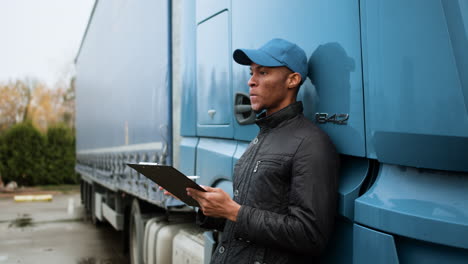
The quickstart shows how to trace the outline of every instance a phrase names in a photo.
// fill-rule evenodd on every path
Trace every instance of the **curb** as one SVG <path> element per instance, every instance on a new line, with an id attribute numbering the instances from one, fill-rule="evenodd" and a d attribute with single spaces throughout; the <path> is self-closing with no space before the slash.
<path id="1" fill-rule="evenodd" d="M 50 194 L 46 194 L 44 195 L 15 195 L 14 197 L 14 201 L 17 202 L 27 202 L 44 201 L 51 202 L 53 198 L 54 197 Z"/>

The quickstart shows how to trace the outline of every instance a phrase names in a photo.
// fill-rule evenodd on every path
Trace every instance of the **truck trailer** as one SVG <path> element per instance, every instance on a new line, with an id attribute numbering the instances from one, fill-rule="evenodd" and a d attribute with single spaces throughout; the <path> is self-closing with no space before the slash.
<path id="1" fill-rule="evenodd" d="M 248 68 L 233 62 L 232 53 L 236 48 L 258 48 L 272 38 L 282 38 L 297 44 L 304 49 L 308 57 L 309 77 L 301 88 L 297 98 L 303 102 L 305 115 L 329 135 L 340 154 L 341 166 L 334 234 L 321 258 L 324 263 L 468 263 L 468 1 L 462 0 L 174 0 L 143 1 L 96 0 L 80 49 L 76 58 L 76 113 L 77 153 L 76 170 L 81 176 L 81 198 L 94 223 L 107 222 L 125 237 L 122 250 L 129 249 L 131 263 L 208 263 L 222 231 L 197 228 L 194 217 L 197 209 L 165 195 L 155 183 L 128 167 L 126 163 L 149 162 L 173 166 L 187 175 L 198 176 L 197 184 L 221 188 L 233 196 L 232 176 L 234 165 L 259 131 L 254 123 L 256 116 L 249 106 Z"/>

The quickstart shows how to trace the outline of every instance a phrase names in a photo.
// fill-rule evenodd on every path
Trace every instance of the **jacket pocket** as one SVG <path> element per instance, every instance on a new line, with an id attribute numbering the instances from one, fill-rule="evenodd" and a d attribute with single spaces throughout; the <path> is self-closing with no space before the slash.
<path id="1" fill-rule="evenodd" d="M 285 206 L 287 203 L 290 178 L 290 173 L 286 162 L 285 161 L 269 159 L 260 159 L 256 161 L 252 172 L 248 195 L 252 206 L 263 209 L 265 209 L 279 213 L 285 210 Z"/>

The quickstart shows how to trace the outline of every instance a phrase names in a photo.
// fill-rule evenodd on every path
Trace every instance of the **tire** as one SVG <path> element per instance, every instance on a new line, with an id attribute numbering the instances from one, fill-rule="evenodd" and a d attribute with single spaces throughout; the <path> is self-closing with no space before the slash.
<path id="1" fill-rule="evenodd" d="M 88 213 L 89 213 L 91 209 L 92 199 L 92 190 L 93 192 L 92 185 L 88 183 L 85 185 L 87 186 L 86 189 L 86 202 L 87 206 L 86 208 Z"/>
<path id="2" fill-rule="evenodd" d="M 80 201 L 83 206 L 85 203 L 84 194 L 85 196 L 84 192 L 85 184 L 84 186 L 84 181 L 82 180 L 80 180 Z"/>
<path id="3" fill-rule="evenodd" d="M 129 246 L 130 264 L 143 264 L 143 252 L 142 248 L 143 236 L 142 238 L 143 233 L 143 229 L 141 219 L 141 211 L 139 203 L 137 199 L 134 199 L 132 203 L 129 225 Z"/>

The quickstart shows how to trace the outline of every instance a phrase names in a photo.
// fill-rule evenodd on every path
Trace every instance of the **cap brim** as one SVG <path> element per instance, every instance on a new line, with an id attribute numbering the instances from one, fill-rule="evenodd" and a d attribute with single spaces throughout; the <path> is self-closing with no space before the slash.
<path id="1" fill-rule="evenodd" d="M 282 63 L 272 57 L 267 53 L 261 50 L 242 49 L 238 49 L 234 51 L 233 55 L 233 59 L 238 63 L 242 65 L 250 65 L 252 62 L 262 66 L 271 67 L 275 67 L 284 66 Z"/>

